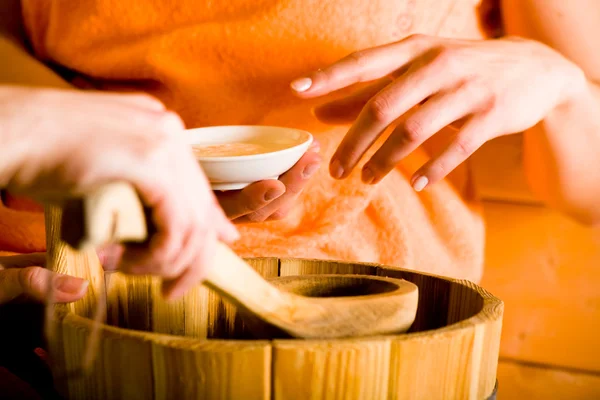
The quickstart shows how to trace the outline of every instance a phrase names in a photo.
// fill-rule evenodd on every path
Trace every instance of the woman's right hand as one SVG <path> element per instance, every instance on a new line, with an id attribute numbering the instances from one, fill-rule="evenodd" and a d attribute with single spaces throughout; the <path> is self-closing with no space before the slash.
<path id="1" fill-rule="evenodd" d="M 237 232 L 219 205 L 191 150 L 180 137 L 184 127 L 178 116 L 166 110 L 162 103 L 146 95 L 105 93 L 11 87 L 0 87 L 0 122 L 8 134 L 7 139 L 20 145 L 8 147 L 18 150 L 7 154 L 0 172 L 0 183 L 15 193 L 21 193 L 47 202 L 60 201 L 66 198 L 85 194 L 100 185 L 114 181 L 126 181 L 135 187 L 145 205 L 151 208 L 153 221 L 157 231 L 144 250 L 125 248 L 120 258 L 120 267 L 125 273 L 158 275 L 164 278 L 163 291 L 169 298 L 177 297 L 204 278 L 209 266 L 217 239 L 230 243 L 237 238 Z"/>

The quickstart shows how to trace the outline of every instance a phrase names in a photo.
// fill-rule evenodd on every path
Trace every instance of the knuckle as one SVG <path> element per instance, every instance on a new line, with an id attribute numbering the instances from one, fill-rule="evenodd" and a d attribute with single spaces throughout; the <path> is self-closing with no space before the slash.
<path id="1" fill-rule="evenodd" d="M 250 213 L 250 214 L 247 215 L 247 217 L 250 222 L 257 223 L 263 222 L 268 218 L 268 214 L 261 210 Z"/>
<path id="2" fill-rule="evenodd" d="M 369 65 L 368 57 L 366 52 L 364 51 L 356 51 L 347 56 L 347 58 L 356 66 L 361 69 L 368 67 Z"/>
<path id="3" fill-rule="evenodd" d="M 412 42 L 416 44 L 419 44 L 424 42 L 428 40 L 429 36 L 419 33 L 412 33 L 414 34 L 410 34 L 406 39 L 406 41 Z"/>
<path id="4" fill-rule="evenodd" d="M 467 157 L 471 155 L 476 149 L 476 145 L 475 141 L 471 138 L 460 138 L 456 141 L 455 145 L 458 152 L 461 156 L 466 158 Z"/>
<path id="5" fill-rule="evenodd" d="M 467 81 L 463 84 L 461 89 L 463 92 L 465 98 L 474 99 L 478 103 L 482 104 L 486 109 L 491 108 L 496 102 L 496 95 L 492 86 L 492 84 L 483 82 L 482 80 L 476 78 L 472 78 Z"/>
<path id="6" fill-rule="evenodd" d="M 486 92 L 481 94 L 483 98 L 482 110 L 481 111 L 487 114 L 491 114 L 493 109 L 497 108 L 501 100 L 499 96 L 492 89 L 488 87 Z"/>
<path id="7" fill-rule="evenodd" d="M 156 107 L 160 108 L 164 107 L 163 103 L 156 98 L 146 93 L 136 93 L 134 94 L 129 94 L 128 96 L 137 103 L 141 105 L 145 105 L 150 104 Z"/>
<path id="8" fill-rule="evenodd" d="M 167 111 L 160 116 L 157 126 L 159 130 L 168 134 L 175 132 L 180 131 L 184 129 L 184 124 L 181 118 L 175 113 L 171 111 Z"/>
<path id="9" fill-rule="evenodd" d="M 151 113 L 138 109 L 133 109 L 129 113 L 127 119 L 127 124 L 131 127 L 137 130 L 150 130 L 150 133 L 154 131 L 156 123 L 156 116 Z"/>
<path id="10" fill-rule="evenodd" d="M 44 282 L 43 271 L 41 268 L 35 267 L 28 267 L 20 270 L 18 275 L 19 283 L 24 290 L 28 290 L 32 288 L 41 286 Z"/>
<path id="11" fill-rule="evenodd" d="M 425 134 L 425 128 L 424 124 L 421 120 L 417 118 L 409 117 L 404 123 L 403 129 L 405 137 L 398 140 L 406 140 L 410 142 L 420 142 L 424 138 Z"/>
<path id="12" fill-rule="evenodd" d="M 172 261 L 176 257 L 177 253 L 182 247 L 181 234 L 170 233 L 165 235 L 163 241 L 157 248 L 153 249 L 152 257 L 153 263 L 157 265 L 159 269 L 160 268 Z"/>
<path id="13" fill-rule="evenodd" d="M 426 172 L 425 170 L 425 175 L 430 177 L 431 179 L 436 180 L 442 179 L 444 177 L 450 172 L 450 168 L 447 164 L 447 162 L 443 157 L 434 161 L 428 166 Z"/>
<path id="14" fill-rule="evenodd" d="M 395 120 L 393 108 L 392 101 L 389 97 L 390 96 L 380 95 L 372 99 L 368 104 L 367 109 L 369 114 L 375 122 L 386 123 Z"/>
<path id="15" fill-rule="evenodd" d="M 286 201 L 298 195 L 303 191 L 305 182 L 299 181 L 298 181 L 291 184 L 287 184 L 286 187 L 285 195 L 286 195 L 285 199 Z"/>
<path id="16" fill-rule="evenodd" d="M 334 67 L 330 67 L 325 69 L 320 69 L 315 72 L 316 75 L 318 80 L 324 82 L 328 82 L 332 81 L 335 77 L 335 69 Z"/>
<path id="17" fill-rule="evenodd" d="M 284 210 L 281 209 L 276 211 L 268 218 L 271 220 L 281 220 L 286 218 L 289 214 L 289 210 L 286 209 Z"/>
<path id="18" fill-rule="evenodd" d="M 240 198 L 240 201 L 235 203 L 234 208 L 231 214 L 244 215 L 251 213 L 257 212 L 265 206 L 265 200 L 263 195 L 255 194 L 247 194 Z"/>
<path id="19" fill-rule="evenodd" d="M 435 62 L 439 68 L 443 68 L 445 70 L 451 69 L 452 71 L 455 66 L 457 58 L 457 50 L 450 47 L 443 46 L 437 49 L 437 54 L 435 58 Z"/>

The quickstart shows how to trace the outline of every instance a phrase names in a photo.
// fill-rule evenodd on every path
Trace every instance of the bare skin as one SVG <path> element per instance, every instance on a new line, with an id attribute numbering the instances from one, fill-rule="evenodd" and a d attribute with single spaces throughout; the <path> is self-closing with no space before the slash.
<path id="1" fill-rule="evenodd" d="M 439 128 L 451 124 L 460 126 L 458 140 L 418 171 L 411 181 L 418 190 L 437 182 L 486 141 L 498 136 L 525 131 L 524 158 L 527 177 L 534 192 L 549 205 L 586 224 L 599 224 L 600 210 L 596 205 L 600 194 L 600 169 L 594 168 L 600 148 L 599 96 L 600 60 L 593 38 L 598 38 L 600 6 L 596 0 L 501 0 L 501 6 L 507 35 L 520 36 L 519 40 L 507 38 L 497 41 L 473 41 L 443 40 L 432 37 L 409 38 L 382 48 L 365 50 L 330 67 L 336 74 L 309 73 L 316 86 L 298 93 L 302 97 L 320 96 L 355 81 L 383 78 L 380 87 L 349 99 L 354 105 L 341 113 L 329 104 L 317 110 L 316 115 L 325 121 L 356 120 L 350 134 L 330 164 L 332 175 L 344 177 L 389 118 L 401 116 L 406 108 L 425 100 L 419 119 L 397 128 L 396 143 L 391 142 L 372 159 L 363 175 L 365 182 L 376 183 L 390 167 L 428 136 L 434 136 Z M 277 181 L 265 181 L 238 192 L 217 195 L 229 218 L 241 223 L 280 218 L 291 208 L 297 193 L 304 189 L 305 175 L 301 172 L 321 162 L 316 152 L 310 152 L 286 176 Z M 15 60 L 0 70 L 0 81 L 59 87 L 72 86 L 29 55 L 22 45 L 23 34 L 19 25 L 18 0 L 6 1 L 0 16 L 0 58 Z M 454 65 L 458 63 L 468 65 L 471 74 L 465 76 L 451 68 L 445 71 L 439 65 L 445 62 Z M 472 91 L 477 95 L 465 103 L 449 101 Z M 375 66 L 379 74 L 364 76 L 360 66 Z M 417 39 L 427 56 L 407 48 Z M 531 90 L 525 93 L 518 81 L 531 82 Z M 514 101 L 526 97 L 525 107 L 515 107 Z M 424 86 L 414 85 L 416 75 L 424 80 Z M 386 98 L 374 102 L 383 87 Z M 446 103 L 457 103 L 451 107 L 441 107 Z M 264 197 L 273 189 L 275 196 Z M 343 172 L 338 175 L 337 160 Z M 403 62 L 398 61 L 399 55 L 404 56 Z M 499 73 L 498 63 L 504 66 Z"/>
<path id="2" fill-rule="evenodd" d="M 318 142 L 286 173 L 277 180 L 267 180 L 255 183 L 240 191 L 233 191 L 225 193 L 217 192 L 215 194 L 229 218 L 236 224 L 261 222 L 284 218 L 293 207 L 296 200 L 312 176 L 320 166 L 322 161 L 319 155 Z M 20 5 L 20 0 L 5 0 L 0 11 L 0 58 L 11 60 L 11 63 L 0 63 L 0 82 L 60 88 L 67 88 L 94 89 L 89 83 L 79 78 L 72 82 L 67 82 L 61 77 L 30 54 L 25 45 L 25 36 L 21 22 Z"/>
<path id="3" fill-rule="evenodd" d="M 373 82 L 371 86 L 343 99 L 323 105 L 315 114 L 324 121 L 355 121 L 330 162 L 331 176 L 338 179 L 346 178 L 383 130 L 417 106 L 418 110 L 400 123 L 386 142 L 364 166 L 361 177 L 366 184 L 376 184 L 403 158 L 446 126 L 460 122 L 458 134 L 451 144 L 414 174 L 410 182 L 417 191 L 442 179 L 487 141 L 499 136 L 525 132 L 524 163 L 529 183 L 536 194 L 546 202 L 583 223 L 593 225 L 600 223 L 600 208 L 596 205 L 600 194 L 600 169 L 596 168 L 600 145 L 600 57 L 591 38 L 599 35 L 600 4 L 592 0 L 565 2 L 558 0 L 504 0 L 501 5 L 508 34 L 520 37 L 505 37 L 498 40 L 459 40 L 420 35 L 414 35 L 395 43 L 357 52 L 319 71 L 313 72 L 293 82 L 292 87 L 301 98 L 315 98 L 358 83 Z"/>
<path id="4" fill-rule="evenodd" d="M 35 198 L 46 203 L 59 203 L 67 198 L 87 193 L 103 184 L 114 181 L 125 181 L 134 186 L 145 205 L 150 208 L 157 231 L 144 248 L 123 248 L 119 269 L 126 273 L 158 275 L 164 278 L 163 289 L 167 297 L 177 297 L 202 280 L 211 262 L 212 252 L 218 239 L 229 243 L 237 238 L 237 231 L 219 206 L 206 178 L 189 147 L 182 138 L 184 126 L 178 116 L 166 110 L 161 102 L 146 95 L 121 94 L 0 86 L 0 162 L 0 187 Z M 59 278 L 42 269 L 10 269 L 16 263 L 25 268 L 30 260 L 26 257 L 0 266 L 0 302 L 9 300 L 21 294 L 28 294 L 37 299 L 41 296 L 40 290 L 49 279 L 55 279 L 60 298 L 67 300 L 74 295 L 82 295 L 84 282 L 65 276 Z"/>

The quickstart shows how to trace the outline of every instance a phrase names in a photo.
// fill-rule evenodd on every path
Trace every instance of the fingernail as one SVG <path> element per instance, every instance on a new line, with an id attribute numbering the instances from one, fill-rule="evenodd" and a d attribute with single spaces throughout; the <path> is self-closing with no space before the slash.
<path id="1" fill-rule="evenodd" d="M 279 197 L 284 194 L 284 190 L 280 189 L 271 189 L 267 191 L 264 196 L 264 200 L 268 202 L 273 200 Z"/>
<path id="2" fill-rule="evenodd" d="M 305 167 L 302 173 L 302 177 L 305 179 L 309 178 L 319 169 L 320 165 L 320 163 L 312 163 Z"/>
<path id="3" fill-rule="evenodd" d="M 362 179 L 363 183 L 367 184 L 371 184 L 374 180 L 374 174 L 372 170 L 368 167 L 364 167 L 362 171 Z"/>
<path id="4" fill-rule="evenodd" d="M 421 176 L 414 180 L 413 185 L 412 185 L 415 191 L 419 192 L 423 190 L 428 184 L 429 183 L 428 178 L 424 176 Z"/>
<path id="5" fill-rule="evenodd" d="M 89 286 L 89 282 L 83 279 L 75 277 L 64 275 L 58 275 L 55 280 L 55 289 L 61 292 L 71 294 L 79 294 L 85 292 Z"/>
<path id="6" fill-rule="evenodd" d="M 344 170 L 339 160 L 335 159 L 337 160 L 332 161 L 331 165 L 330 166 L 330 172 L 331 176 L 335 179 L 341 179 L 344 173 Z"/>
<path id="7" fill-rule="evenodd" d="M 34 349 L 34 353 L 44 362 L 47 364 L 48 362 L 48 353 L 43 349 L 38 347 Z"/>
<path id="8" fill-rule="evenodd" d="M 312 83 L 312 79 L 304 77 L 306 78 L 300 78 L 295 80 L 290 84 L 291 88 L 298 92 L 303 92 L 307 90 L 311 87 Z"/>

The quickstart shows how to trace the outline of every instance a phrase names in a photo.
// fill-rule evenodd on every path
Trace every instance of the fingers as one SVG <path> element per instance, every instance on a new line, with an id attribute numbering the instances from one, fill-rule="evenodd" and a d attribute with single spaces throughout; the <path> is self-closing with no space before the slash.
<path id="1" fill-rule="evenodd" d="M 374 83 L 369 85 L 357 91 L 350 96 L 324 104 L 315 108 L 314 111 L 315 117 L 325 123 L 340 124 L 352 123 L 360 113 L 362 109 L 372 97 L 393 81 L 389 78 L 384 78 Z"/>
<path id="2" fill-rule="evenodd" d="M 234 191 L 219 193 L 215 194 L 218 200 L 225 213 L 229 219 L 233 220 L 258 211 L 265 207 L 270 203 L 284 194 L 286 190 L 285 185 L 278 180 L 267 180 L 252 184 L 240 191 Z"/>
<path id="3" fill-rule="evenodd" d="M 100 263 L 106 271 L 113 271 L 117 270 L 121 261 L 124 251 L 124 246 L 112 244 L 104 247 L 97 250 L 97 255 L 99 259 Z"/>
<path id="4" fill-rule="evenodd" d="M 493 135 L 493 119 L 485 113 L 473 117 L 467 121 L 452 143 L 438 156 L 429 161 L 416 172 L 411 179 L 411 185 L 418 191 L 422 190 L 427 186 L 437 182 L 444 178 L 470 156 Z"/>
<path id="5" fill-rule="evenodd" d="M 393 83 L 386 87 L 370 100 L 360 114 L 358 118 L 340 144 L 330 163 L 330 173 L 334 179 L 343 179 L 348 176 L 367 150 L 371 147 L 388 126 L 408 111 L 436 93 L 456 87 L 462 76 L 462 72 L 450 67 L 454 62 L 452 56 L 447 56 L 448 52 L 431 51 L 427 53 L 413 63 L 407 73 L 397 79 Z"/>
<path id="6" fill-rule="evenodd" d="M 0 304 L 13 300 L 18 297 L 24 295 L 38 301 L 46 301 L 47 291 L 50 283 L 52 283 L 54 288 L 54 301 L 59 302 L 70 302 L 75 301 L 83 297 L 87 290 L 88 282 L 82 279 L 66 275 L 61 275 L 40 267 L 28 267 L 24 268 L 13 268 L 0 270 Z"/>
<path id="7" fill-rule="evenodd" d="M 149 95 L 141 93 L 120 93 L 102 92 L 98 92 L 98 94 L 102 95 L 107 101 L 120 103 L 126 105 L 140 108 L 147 111 L 160 112 L 166 110 L 165 105 L 158 99 Z"/>
<path id="8" fill-rule="evenodd" d="M 293 206 L 296 199 L 301 192 L 320 167 L 322 161 L 320 155 L 315 151 L 308 151 L 291 169 L 279 178 L 279 183 L 285 187 L 285 193 L 281 196 L 267 205 L 251 213 L 238 218 L 233 222 L 238 223 L 262 222 L 270 219 L 279 219 L 284 218 Z"/>
<path id="9" fill-rule="evenodd" d="M 182 264 L 178 259 L 181 254 L 181 250 L 192 234 L 193 222 L 189 220 L 190 216 L 186 216 L 185 210 L 178 209 L 178 203 L 169 198 L 159 197 L 152 206 L 152 220 L 156 226 L 157 231 L 150 239 L 149 246 L 127 246 L 123 254 L 119 268 L 125 273 L 136 274 L 151 274 L 166 277 L 174 277 L 181 273 L 187 266 Z"/>
<path id="10" fill-rule="evenodd" d="M 375 80 L 393 73 L 407 64 L 427 50 L 438 44 L 442 39 L 421 35 L 411 35 L 401 41 L 353 53 L 337 62 L 319 71 L 311 73 L 292 82 L 291 87 L 299 96 L 307 98 L 321 96 L 357 83 Z"/>
<path id="11" fill-rule="evenodd" d="M 385 177 L 398 163 L 440 130 L 476 110 L 480 102 L 479 95 L 471 89 L 471 85 L 462 85 L 450 91 L 437 93 L 429 99 L 411 115 L 398 125 L 387 140 L 365 165 L 362 172 L 362 179 L 364 183 L 375 184 Z"/>
<path id="12" fill-rule="evenodd" d="M 240 235 L 237 229 L 219 205 L 215 196 L 215 209 L 219 211 L 215 214 L 214 222 L 218 239 L 224 242 L 229 244 L 234 242 L 238 240 Z"/>
<path id="13" fill-rule="evenodd" d="M 179 298 L 192 287 L 205 278 L 209 268 L 216 267 L 212 263 L 214 256 L 214 251 L 217 241 L 216 236 L 209 234 L 203 238 L 204 240 L 198 244 L 199 248 L 198 256 L 190 266 L 180 275 L 175 279 L 168 281 L 163 281 L 162 290 L 163 295 L 168 299 L 173 300 Z"/>

